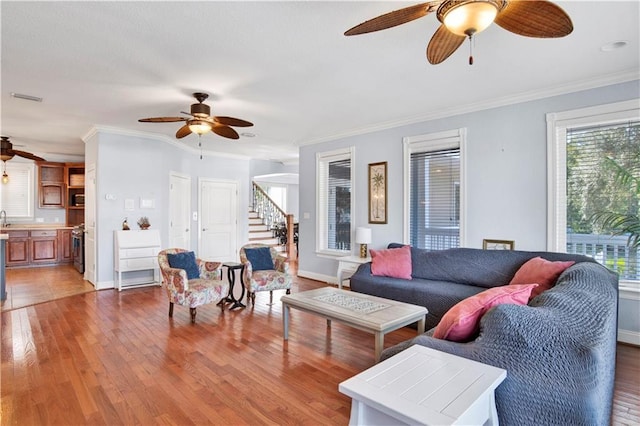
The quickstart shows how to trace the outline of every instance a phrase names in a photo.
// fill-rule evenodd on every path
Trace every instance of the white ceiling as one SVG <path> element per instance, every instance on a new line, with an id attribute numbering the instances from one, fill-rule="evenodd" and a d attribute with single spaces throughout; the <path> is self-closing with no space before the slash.
<path id="1" fill-rule="evenodd" d="M 0 2 L 1 21 L 1 134 L 10 136 L 16 148 L 44 156 L 84 153 L 82 138 L 95 126 L 156 134 L 172 139 L 181 123 L 138 123 L 140 117 L 177 116 L 194 102 L 191 92 L 208 91 L 212 114 L 232 116 L 253 122 L 255 126 L 246 130 L 257 136 L 233 141 L 211 134 L 202 137 L 204 150 L 286 161 L 296 160 L 299 145 L 316 142 L 475 109 L 640 78 L 640 1 L 557 1 L 573 19 L 574 32 L 563 39 L 532 39 L 514 35 L 495 25 L 475 37 L 474 66 L 467 65 L 469 50 L 467 42 L 443 64 L 434 66 L 427 63 L 424 49 L 439 24 L 434 14 L 389 30 L 353 37 L 342 36 L 346 29 L 385 12 L 416 4 L 411 2 L 310 2 Z M 626 40 L 628 47 L 606 53 L 600 49 L 605 43 Z M 11 97 L 11 91 L 44 98 L 42 104 Z M 179 142 L 195 148 L 198 138 L 192 134 Z"/>

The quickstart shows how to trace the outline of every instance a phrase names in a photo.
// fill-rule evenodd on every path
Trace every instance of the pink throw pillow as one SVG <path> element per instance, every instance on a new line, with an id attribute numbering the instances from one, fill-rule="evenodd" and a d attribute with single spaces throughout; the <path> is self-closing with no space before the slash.
<path id="1" fill-rule="evenodd" d="M 468 341 L 478 332 L 480 320 L 485 313 L 491 308 L 500 304 L 508 304 L 527 305 L 531 291 L 539 284 L 527 284 L 525 285 L 515 285 L 495 287 L 482 292 L 463 300 L 452 307 L 443 317 L 434 331 L 433 337 L 458 342 L 464 342 Z"/>
<path id="2" fill-rule="evenodd" d="M 549 261 L 540 257 L 535 257 L 523 264 L 511 280 L 510 285 L 519 284 L 538 283 L 539 285 L 531 294 L 530 299 L 532 299 L 548 289 L 552 288 L 560 274 L 575 263 L 575 261 Z"/>
<path id="3" fill-rule="evenodd" d="M 411 275 L 412 271 L 411 256 L 410 246 L 405 246 L 400 248 L 387 249 L 383 250 L 370 250 L 372 260 L 371 271 L 373 275 L 381 276 L 385 276 L 410 280 L 412 279 Z"/>

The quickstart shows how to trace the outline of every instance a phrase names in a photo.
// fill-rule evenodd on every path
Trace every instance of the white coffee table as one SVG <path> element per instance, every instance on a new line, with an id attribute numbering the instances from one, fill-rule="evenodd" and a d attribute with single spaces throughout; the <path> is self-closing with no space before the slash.
<path id="1" fill-rule="evenodd" d="M 339 391 L 352 398 L 350 425 L 382 425 L 413 424 L 436 425 L 498 425 L 498 419 L 495 404 L 495 390 L 506 377 L 506 371 L 502 369 L 418 345 L 415 345 L 343 382 L 339 386 Z"/>
<path id="2" fill-rule="evenodd" d="M 334 320 L 357 329 L 375 334 L 375 361 L 377 362 L 384 347 L 384 335 L 414 322 L 418 323 L 418 334 L 424 333 L 425 317 L 428 311 L 425 307 L 395 301 L 331 287 L 326 287 L 298 293 L 282 296 L 284 339 L 288 341 L 290 307 L 323 317 L 327 319 L 327 327 Z"/>

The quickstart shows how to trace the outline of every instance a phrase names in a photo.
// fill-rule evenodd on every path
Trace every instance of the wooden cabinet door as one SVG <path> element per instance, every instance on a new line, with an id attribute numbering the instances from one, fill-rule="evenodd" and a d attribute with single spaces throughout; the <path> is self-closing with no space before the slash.
<path id="1" fill-rule="evenodd" d="M 58 261 L 57 247 L 58 249 L 57 241 L 57 237 L 38 237 L 36 238 L 31 238 L 31 242 L 30 246 L 32 263 L 54 263 Z"/>
<path id="2" fill-rule="evenodd" d="M 48 183 L 44 183 L 40 185 L 40 208 L 63 208 L 65 204 L 64 202 L 65 194 L 64 184 Z"/>
<path id="3" fill-rule="evenodd" d="M 58 237 L 59 259 L 60 262 L 69 262 L 73 261 L 72 236 L 71 230 L 58 230 Z"/>
<path id="4" fill-rule="evenodd" d="M 6 266 L 15 266 L 28 265 L 30 260 L 29 251 L 29 247 L 28 238 L 24 237 L 11 237 L 11 234 L 6 243 Z"/>

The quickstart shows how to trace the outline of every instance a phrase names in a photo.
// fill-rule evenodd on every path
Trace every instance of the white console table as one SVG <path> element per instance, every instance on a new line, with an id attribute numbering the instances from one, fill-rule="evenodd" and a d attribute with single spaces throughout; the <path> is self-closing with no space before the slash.
<path id="1" fill-rule="evenodd" d="M 339 262 L 337 272 L 337 276 L 338 288 L 342 290 L 342 282 L 346 279 L 352 276 L 357 270 L 360 265 L 371 261 L 371 257 L 363 258 L 356 256 L 345 256 L 343 257 L 338 257 L 336 260 Z"/>
<path id="2" fill-rule="evenodd" d="M 129 230 L 127 231 L 115 231 L 114 240 L 114 248 L 115 252 L 114 261 L 114 267 L 116 274 L 116 285 L 119 291 L 126 288 L 131 288 L 160 284 L 159 266 L 157 259 L 158 254 L 161 249 L 161 243 L 159 231 L 155 230 L 141 230 L 139 231 Z M 122 272 L 153 270 L 153 279 L 149 280 L 137 281 L 123 285 L 122 280 Z"/>
<path id="3" fill-rule="evenodd" d="M 339 384 L 339 391 L 352 398 L 350 425 L 389 425 L 394 424 L 455 425 L 498 425 L 494 391 L 506 377 L 506 371 L 502 369 L 418 345 L 414 345 L 394 356 Z"/>

